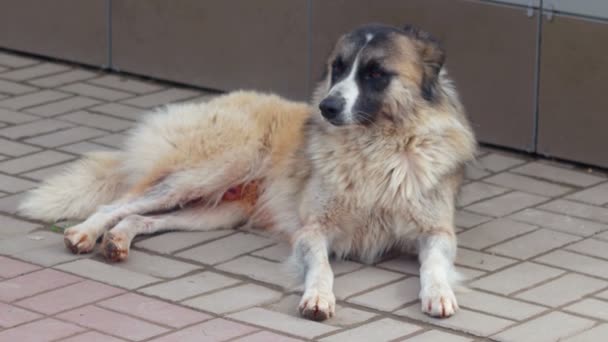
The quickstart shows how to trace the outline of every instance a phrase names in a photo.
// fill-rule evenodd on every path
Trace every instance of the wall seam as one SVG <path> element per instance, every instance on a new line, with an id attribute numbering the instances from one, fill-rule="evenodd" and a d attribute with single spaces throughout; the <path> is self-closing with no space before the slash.
<path id="1" fill-rule="evenodd" d="M 540 108 L 540 95 L 541 63 L 541 55 L 543 20 L 543 4 L 544 0 L 540 0 L 540 7 L 538 13 L 536 39 L 536 54 L 534 82 L 534 92 L 533 133 L 533 145 L 531 148 L 530 152 L 538 153 L 539 118 L 540 114 L 539 110 Z"/>
<path id="2" fill-rule="evenodd" d="M 107 42 L 107 68 L 109 69 L 113 69 L 112 50 L 112 0 L 107 0 L 106 4 L 107 32 L 107 38 L 106 36 Z"/>

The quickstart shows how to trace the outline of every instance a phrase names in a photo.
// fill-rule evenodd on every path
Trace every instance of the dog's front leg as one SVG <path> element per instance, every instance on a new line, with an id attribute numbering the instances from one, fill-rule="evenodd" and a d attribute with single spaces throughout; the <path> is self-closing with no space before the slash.
<path id="1" fill-rule="evenodd" d="M 330 265 L 328 256 L 329 250 L 327 237 L 322 226 L 318 224 L 313 224 L 303 227 L 297 234 L 293 246 L 292 262 L 304 270 L 305 286 L 304 293 L 299 305 L 300 314 L 305 317 L 317 321 L 322 321 L 333 316 L 335 312 L 335 297 L 333 293 L 333 284 L 334 276 Z"/>
<path id="2" fill-rule="evenodd" d="M 458 305 L 451 285 L 457 281 L 457 274 L 454 268 L 454 261 L 457 247 L 456 243 L 456 239 L 452 231 L 441 231 L 425 233 L 418 238 L 420 269 L 420 278 L 421 286 L 420 295 L 422 311 L 432 316 L 439 317 L 448 317 L 454 314 L 458 309 Z"/>

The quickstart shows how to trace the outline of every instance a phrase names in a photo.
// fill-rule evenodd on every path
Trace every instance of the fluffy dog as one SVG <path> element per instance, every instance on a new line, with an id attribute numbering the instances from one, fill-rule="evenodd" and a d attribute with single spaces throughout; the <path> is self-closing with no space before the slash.
<path id="1" fill-rule="evenodd" d="M 453 218 L 455 197 L 461 181 L 464 163 L 473 158 L 476 144 L 455 89 L 444 67 L 445 52 L 429 34 L 412 27 L 401 29 L 379 25 L 367 25 L 339 38 L 327 64 L 326 76 L 314 93 L 312 106 L 288 101 L 275 96 L 249 92 L 237 92 L 216 98 L 208 103 L 172 105 L 146 117 L 133 131 L 123 151 L 91 154 L 31 192 L 20 207 L 21 214 L 48 221 L 78 218 L 87 220 L 65 231 L 65 244 L 75 253 L 90 252 L 103 234 L 102 249 L 108 259 L 116 261 L 126 259 L 133 236 L 170 229 L 207 230 L 246 224 L 284 234 L 294 247 L 290 261 L 302 270 L 305 286 L 299 309 L 303 316 L 322 321 L 334 314 L 333 274 L 329 262 L 330 256 L 355 258 L 369 263 L 388 250 L 415 248 L 419 256 L 422 311 L 445 318 L 459 309 L 452 287 L 457 276 L 453 265 L 456 249 Z"/>

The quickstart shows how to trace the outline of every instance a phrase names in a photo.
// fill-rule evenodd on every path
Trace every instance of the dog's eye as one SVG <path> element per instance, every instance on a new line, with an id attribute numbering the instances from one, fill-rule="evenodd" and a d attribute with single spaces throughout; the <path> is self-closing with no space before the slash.
<path id="1" fill-rule="evenodd" d="M 378 69 L 372 69 L 365 73 L 365 78 L 368 79 L 379 79 L 383 77 L 384 77 L 385 73 L 382 71 Z"/>
<path id="2" fill-rule="evenodd" d="M 334 80 L 342 74 L 344 70 L 344 64 L 342 60 L 338 58 L 332 64 L 332 79 L 334 79 Z"/>

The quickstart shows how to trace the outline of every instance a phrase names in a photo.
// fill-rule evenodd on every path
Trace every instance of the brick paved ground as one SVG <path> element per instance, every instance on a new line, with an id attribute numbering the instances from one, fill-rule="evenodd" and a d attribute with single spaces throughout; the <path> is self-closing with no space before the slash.
<path id="1" fill-rule="evenodd" d="M 210 96 L 199 91 L 125 78 L 75 67 L 0 53 L 0 255 L 0 341 L 275 341 L 317 340 L 326 341 L 450 341 L 492 340 L 507 341 L 601 341 L 608 335 L 608 178 L 603 174 L 521 156 L 483 149 L 477 165 L 469 167 L 456 218 L 461 238 L 457 265 L 470 280 L 470 290 L 458 296 L 462 309 L 454 318 L 443 320 L 430 319 L 419 312 L 417 266 L 415 259 L 403 257 L 368 266 L 353 262 L 335 262 L 338 316 L 322 324 L 300 319 L 296 313 L 299 291 L 291 287 L 280 267 L 288 248 L 262 236 L 236 231 L 219 231 L 200 233 L 173 233 L 138 239 L 127 263 L 107 264 L 98 254 L 73 256 L 64 249 L 61 235 L 39 223 L 25 220 L 14 214 L 15 205 L 23 192 L 87 151 L 115 149 L 141 113 L 160 104 L 186 100 L 204 100 Z"/>

